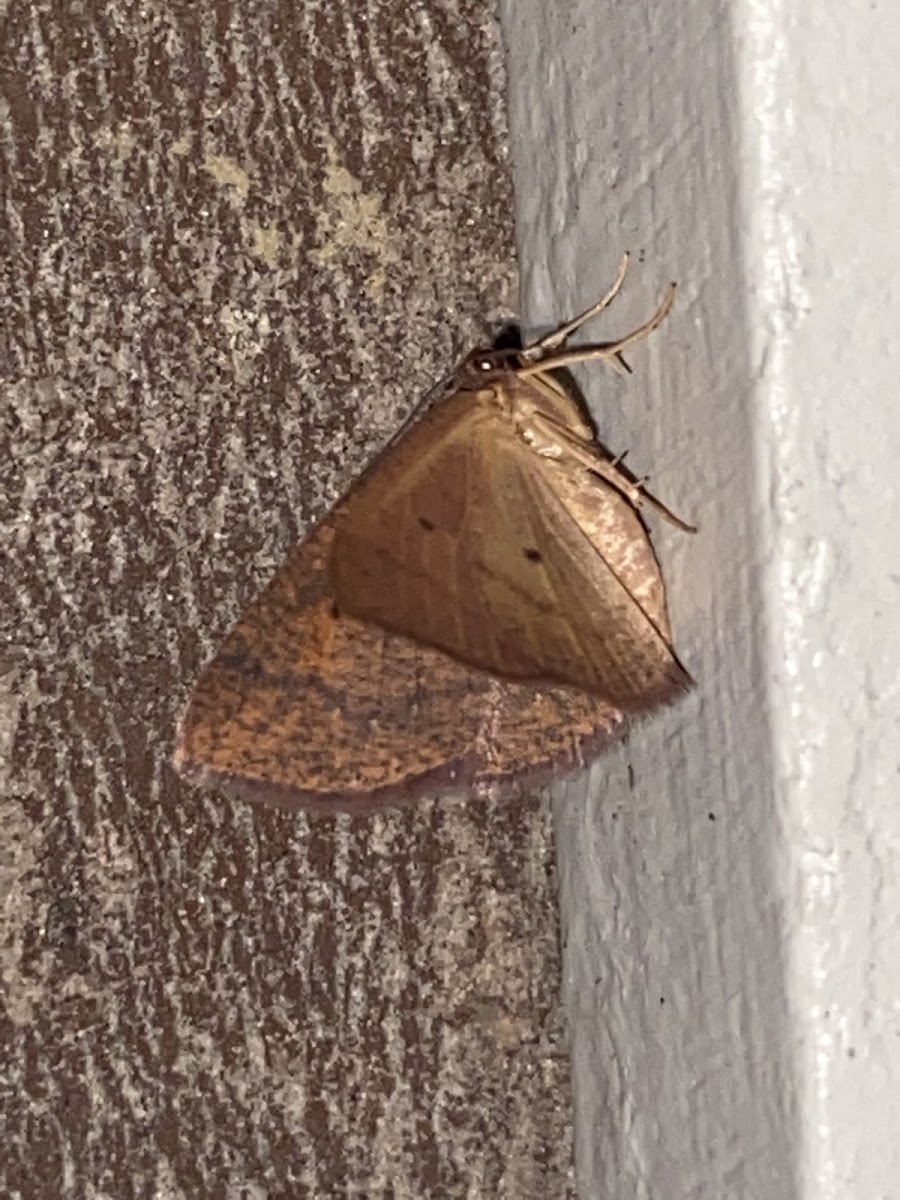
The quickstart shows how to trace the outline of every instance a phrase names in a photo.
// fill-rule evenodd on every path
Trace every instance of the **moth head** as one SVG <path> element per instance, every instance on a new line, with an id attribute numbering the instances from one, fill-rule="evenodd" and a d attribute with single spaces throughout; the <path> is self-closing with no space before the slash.
<path id="1" fill-rule="evenodd" d="M 522 352 L 517 349 L 497 349 L 489 347 L 475 349 L 464 359 L 457 371 L 455 379 L 456 386 L 462 390 L 478 390 L 506 376 L 522 364 Z"/>

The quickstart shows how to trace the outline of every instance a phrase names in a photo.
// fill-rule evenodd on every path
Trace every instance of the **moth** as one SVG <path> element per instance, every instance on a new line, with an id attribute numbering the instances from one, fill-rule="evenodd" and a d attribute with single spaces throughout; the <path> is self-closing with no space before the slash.
<path id="1" fill-rule="evenodd" d="M 624 352 L 661 324 L 674 302 L 674 284 L 650 320 L 620 339 L 568 349 L 566 342 L 581 326 L 607 308 L 622 287 L 629 260 L 625 255 L 611 290 L 583 314 L 523 349 L 477 349 L 461 362 L 442 398 L 401 431 L 323 521 L 293 551 L 259 599 L 245 613 L 197 682 L 179 731 L 174 765 L 193 781 L 293 809 L 361 812 L 450 787 L 503 790 L 579 765 L 624 729 L 627 718 L 673 700 L 692 683 L 673 650 L 662 575 L 639 510 L 648 506 L 683 530 L 694 528 L 674 515 L 599 444 L 588 412 L 560 370 L 593 359 L 627 374 Z"/>

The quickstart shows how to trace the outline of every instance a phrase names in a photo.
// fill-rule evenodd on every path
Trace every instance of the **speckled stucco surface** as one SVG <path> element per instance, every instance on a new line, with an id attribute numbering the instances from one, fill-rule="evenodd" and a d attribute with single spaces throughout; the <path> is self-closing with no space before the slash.
<path id="1" fill-rule="evenodd" d="M 4 17 L 0 123 L 4 208 L 0 273 L 4 567 L 2 582 L 2 984 L 3 1194 L 12 1197 L 564 1197 L 571 1194 L 568 1062 L 559 1034 L 556 890 L 548 811 L 542 798 L 502 807 L 453 798 L 365 821 L 291 818 L 201 794 L 179 783 L 168 764 L 175 724 L 196 672 L 311 519 L 328 505 L 451 362 L 514 297 L 512 208 L 496 15 L 487 2 L 189 5 L 9 0 Z"/>

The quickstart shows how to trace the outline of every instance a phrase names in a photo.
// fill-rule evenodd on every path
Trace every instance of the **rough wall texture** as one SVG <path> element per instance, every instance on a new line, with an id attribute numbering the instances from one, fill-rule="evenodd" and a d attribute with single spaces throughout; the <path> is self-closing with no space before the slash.
<path id="1" fill-rule="evenodd" d="M 568 1060 L 556 1047 L 557 939 L 548 811 L 540 800 L 501 810 L 451 801 L 356 824 L 290 818 L 208 798 L 178 784 L 168 765 L 174 723 L 196 670 L 311 517 L 332 499 L 424 391 L 513 294 L 512 212 L 495 16 L 488 3 L 146 4 L 9 0 L 2 37 L 3 241 L 2 455 L 9 559 L 2 581 L 3 681 L 3 982 L 4 1196 L 37 1197 L 563 1197 L 570 1187 Z"/>
<path id="2" fill-rule="evenodd" d="M 744 234 L 752 267 L 756 360 L 760 365 L 754 409 L 758 415 L 764 495 L 772 515 L 772 552 L 764 576 L 768 609 L 769 702 L 773 712 L 779 838 L 785 849 L 785 911 L 801 1127 L 798 1143 L 803 1196 L 815 1200 L 879 1200 L 900 1195 L 900 712 L 900 533 L 898 527 L 900 440 L 900 293 L 897 288 L 900 196 L 900 10 L 836 4 L 827 21 L 800 6 L 768 0 L 738 6 L 736 28 L 742 55 L 743 174 L 748 200 Z"/>

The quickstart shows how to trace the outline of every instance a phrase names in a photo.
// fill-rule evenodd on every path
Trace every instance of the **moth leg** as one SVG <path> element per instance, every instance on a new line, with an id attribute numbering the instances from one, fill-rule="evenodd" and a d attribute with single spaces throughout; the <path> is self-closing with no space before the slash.
<path id="1" fill-rule="evenodd" d="M 609 306 L 620 290 L 626 276 L 630 255 L 626 251 L 621 261 L 615 281 L 607 293 L 598 301 L 578 316 L 549 333 L 538 341 L 525 348 L 525 354 L 536 360 L 547 352 L 552 351 L 564 345 L 568 338 L 582 326 Z"/>
<path id="2" fill-rule="evenodd" d="M 669 287 L 656 312 L 640 327 L 615 342 L 591 344 L 545 356 L 539 361 L 515 369 L 516 377 L 523 378 L 587 361 L 601 359 L 614 366 L 617 360 L 620 368 L 628 369 L 621 356 L 625 349 L 649 336 L 661 323 L 671 310 L 674 300 L 676 286 L 673 282 Z"/>
<path id="3" fill-rule="evenodd" d="M 609 461 L 598 455 L 593 461 L 586 461 L 586 456 L 580 458 L 581 463 L 594 473 L 605 479 L 625 495 L 637 508 L 650 507 L 669 523 L 684 532 L 693 533 L 697 532 L 697 526 L 686 521 L 673 512 L 660 500 L 645 488 L 650 477 L 645 477 L 639 480 L 633 480 Z"/>
<path id="4" fill-rule="evenodd" d="M 696 532 L 697 527 L 683 520 L 645 488 L 646 479 L 636 480 L 620 467 L 622 455 L 614 459 L 607 458 L 597 447 L 585 443 L 574 437 L 568 429 L 540 412 L 533 412 L 521 434 L 535 452 L 562 462 L 568 460 L 582 466 L 605 480 L 630 500 L 637 508 L 650 507 L 669 523 L 686 532 Z M 545 441 L 535 435 L 535 426 L 543 430 Z"/>

